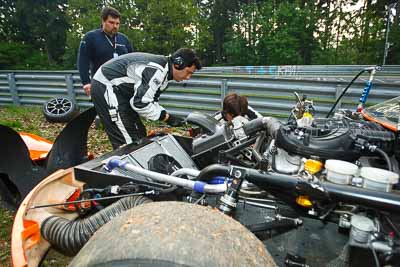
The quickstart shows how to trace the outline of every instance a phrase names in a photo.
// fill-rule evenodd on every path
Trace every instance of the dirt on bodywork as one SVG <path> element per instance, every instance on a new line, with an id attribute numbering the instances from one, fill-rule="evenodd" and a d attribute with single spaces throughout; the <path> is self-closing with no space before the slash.
<path id="1" fill-rule="evenodd" d="M 72 261 L 71 266 L 86 266 L 101 263 L 112 265 L 113 263 L 121 261 L 135 263 L 139 261 L 144 264 L 146 259 L 159 263 L 171 263 L 183 266 L 276 266 L 271 256 L 260 241 L 242 225 L 235 220 L 210 207 L 196 206 L 180 202 L 153 202 L 136 207 L 125 212 L 97 231 L 91 239 Z"/>

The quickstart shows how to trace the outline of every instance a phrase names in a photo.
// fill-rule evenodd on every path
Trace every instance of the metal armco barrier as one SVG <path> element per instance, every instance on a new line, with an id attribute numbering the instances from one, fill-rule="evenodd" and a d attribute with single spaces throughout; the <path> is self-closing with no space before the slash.
<path id="1" fill-rule="evenodd" d="M 201 111 L 207 113 L 213 113 L 220 109 L 224 96 L 230 93 L 235 92 L 248 97 L 250 105 L 264 115 L 285 118 L 289 115 L 289 111 L 296 101 L 293 92 L 298 92 L 300 96 L 304 94 L 314 100 L 317 113 L 321 116 L 325 115 L 351 79 L 362 69 L 368 66 L 261 66 L 259 67 L 206 67 L 197 73 L 188 81 L 179 83 L 171 82 L 166 92 L 161 95 L 160 102 L 170 112 L 180 115 L 186 115 L 191 111 Z M 42 105 L 48 98 L 59 95 L 69 96 L 77 102 L 80 107 L 85 108 L 92 106 L 89 98 L 85 95 L 77 71 L 13 71 L 0 71 L 0 105 Z M 367 103 L 371 105 L 400 95 L 400 66 L 385 66 L 376 76 Z M 369 75 L 365 73 L 356 81 L 338 106 L 344 108 L 355 108 Z M 268 73 L 262 70 L 277 70 Z M 284 72 L 285 67 L 288 71 Z"/>
<path id="2" fill-rule="evenodd" d="M 348 76 L 358 72 L 360 69 L 370 66 L 362 65 L 282 65 L 280 66 L 240 66 L 218 67 L 209 67 L 205 68 L 200 72 L 204 73 L 225 74 L 254 75 L 261 75 L 284 76 L 301 76 L 322 77 L 326 76 L 330 77 L 339 76 Z M 400 71 L 400 65 L 387 65 L 382 67 L 382 71 L 387 75 L 399 75 Z"/>

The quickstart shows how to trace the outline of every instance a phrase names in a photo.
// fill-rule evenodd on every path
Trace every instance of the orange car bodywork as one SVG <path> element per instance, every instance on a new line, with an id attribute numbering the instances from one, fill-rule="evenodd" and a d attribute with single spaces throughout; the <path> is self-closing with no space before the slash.
<path id="1" fill-rule="evenodd" d="M 30 158 L 34 161 L 44 160 L 52 147 L 53 143 L 50 141 L 46 139 L 36 135 L 30 133 L 20 132 L 19 133 L 19 134 L 23 140 L 29 150 Z"/>
<path id="2" fill-rule="evenodd" d="M 40 226 L 43 221 L 50 216 L 55 215 L 72 220 L 78 216 L 77 213 L 73 213 L 66 211 L 64 206 L 49 207 L 41 209 L 30 209 L 30 207 L 44 203 L 48 204 L 61 203 L 67 201 L 70 196 L 74 194 L 76 190 L 82 190 L 84 184 L 75 180 L 73 169 L 72 168 L 65 170 L 58 170 L 43 180 L 28 194 L 19 207 L 15 216 L 12 230 L 11 241 L 11 251 L 12 267 L 18 267 L 39 266 L 41 260 L 51 245 L 41 237 L 40 230 Z"/>

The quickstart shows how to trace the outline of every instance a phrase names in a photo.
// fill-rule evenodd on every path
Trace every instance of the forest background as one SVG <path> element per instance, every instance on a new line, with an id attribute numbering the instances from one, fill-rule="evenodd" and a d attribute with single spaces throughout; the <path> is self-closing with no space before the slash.
<path id="1" fill-rule="evenodd" d="M 299 0 L 273 0 L 269 1 L 251 0 L 90 0 L 0 0 L 0 69 L 60 70 L 76 69 L 77 50 L 81 39 L 85 32 L 100 27 L 100 12 L 103 6 L 112 6 L 118 9 L 122 15 L 120 31 L 128 36 L 136 51 L 140 51 L 167 55 L 180 47 L 191 47 L 195 48 L 205 66 L 259 65 L 360 64 L 382 64 L 384 56 L 385 46 L 387 51 L 386 64 L 400 64 L 400 0 L 319 0 L 315 1 Z"/>

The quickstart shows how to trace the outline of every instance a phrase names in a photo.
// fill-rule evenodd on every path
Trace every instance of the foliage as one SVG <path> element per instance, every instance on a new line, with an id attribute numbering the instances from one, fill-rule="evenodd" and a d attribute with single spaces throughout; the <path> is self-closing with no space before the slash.
<path id="1" fill-rule="evenodd" d="M 227 61 L 226 56 L 224 49 L 224 45 L 227 40 L 227 37 L 233 25 L 233 20 L 235 15 L 235 11 L 239 8 L 239 1 L 234 1 L 214 0 L 210 2 L 210 27 L 213 35 L 214 43 L 210 47 L 213 54 L 212 61 L 219 65 L 223 64 Z"/>
<path id="2" fill-rule="evenodd" d="M 36 69 L 38 70 L 43 69 L 47 69 L 48 67 L 47 55 L 40 51 L 36 50 L 30 45 L 19 43 L 13 42 L 8 43 L 0 43 L 0 69 L 22 69 L 20 70 L 29 69 Z"/>
<path id="3" fill-rule="evenodd" d="M 18 62 L 9 55 L 3 55 L 2 60 L 1 68 L 6 68 L 25 69 L 29 68 L 34 69 L 55 69 L 60 68 L 59 64 L 61 63 L 65 48 L 66 31 L 69 26 L 66 21 L 65 12 L 67 0 L 19 0 L 15 1 L 3 0 L 0 9 L 0 31 L 1 41 L 0 46 L 12 54 L 16 51 L 22 54 L 17 56 Z M 5 63 L 4 59 L 8 59 Z"/>
<path id="4" fill-rule="evenodd" d="M 16 39 L 18 40 L 32 45 L 39 50 L 46 52 L 50 64 L 56 64 L 60 63 L 62 55 L 64 55 L 66 32 L 69 26 L 67 23 L 65 15 L 67 0 L 54 0 L 50 1 L 46 0 L 16 0 L 16 7 L 15 20 L 19 30 Z"/>
<path id="5" fill-rule="evenodd" d="M 393 20 L 391 33 L 389 37 L 389 41 L 390 47 L 388 55 L 387 62 L 389 64 L 400 64 L 400 1 L 397 1 L 396 9 L 396 15 Z"/>
<path id="6" fill-rule="evenodd" d="M 214 38 L 212 32 L 210 32 L 211 22 L 210 18 L 211 14 L 211 3 L 206 1 L 198 0 L 197 3 L 197 11 L 198 9 L 197 17 L 195 20 L 196 29 L 194 31 L 194 37 L 193 45 L 196 49 L 196 51 L 200 58 L 202 58 L 202 63 L 205 65 L 210 65 L 214 63 L 213 59 L 215 54 L 214 50 L 213 52 Z"/>
<path id="7" fill-rule="evenodd" d="M 0 36 L 1 40 L 6 40 L 10 38 L 13 38 L 16 32 L 16 28 L 15 21 L 14 16 L 15 18 L 15 1 L 13 0 L 1 0 L 0 11 Z"/>
<path id="8" fill-rule="evenodd" d="M 289 1 L 277 0 L 272 1 L 258 0 L 171 0 L 167 1 L 153 0 L 95 0 L 91 1 L 79 0 L 2 0 L 0 7 L 0 32 L 1 42 L 0 69 L 8 68 L 23 69 L 75 69 L 78 48 L 80 40 L 87 31 L 97 28 L 101 25 L 100 10 L 107 5 L 117 8 L 122 14 L 120 31 L 127 35 L 137 51 L 162 54 L 169 54 L 179 47 L 187 46 L 195 48 L 206 66 L 215 65 L 272 65 L 295 64 L 377 64 L 382 62 L 384 51 L 388 9 L 389 4 L 397 2 L 396 15 L 390 18 L 389 51 L 387 62 L 391 64 L 400 64 L 400 0 L 383 1 L 359 0 L 293 0 Z M 16 50 L 21 52 L 17 61 L 13 56 Z"/>
<path id="9" fill-rule="evenodd" d="M 66 34 L 66 46 L 65 53 L 63 57 L 64 64 L 65 68 L 70 69 L 76 69 L 77 54 L 80 41 L 86 32 L 101 26 L 100 14 L 102 6 L 102 1 L 96 0 L 91 1 L 77 0 L 68 0 L 68 7 L 66 11 L 68 22 L 70 28 Z"/>

